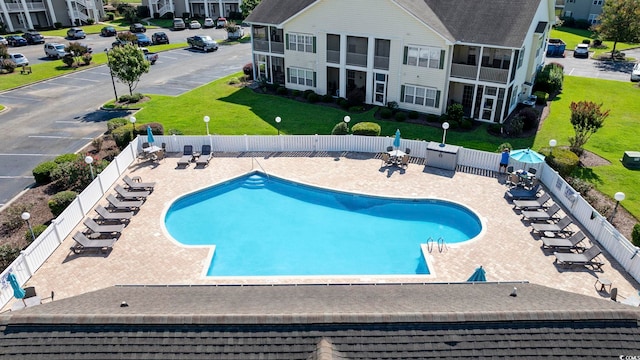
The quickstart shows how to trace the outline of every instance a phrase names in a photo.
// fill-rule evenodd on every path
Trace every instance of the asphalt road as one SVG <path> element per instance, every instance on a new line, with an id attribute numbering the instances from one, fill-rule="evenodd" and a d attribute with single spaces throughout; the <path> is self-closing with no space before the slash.
<path id="1" fill-rule="evenodd" d="M 594 60 L 590 58 L 586 59 L 582 58 L 573 58 L 573 51 L 567 50 L 564 57 L 547 57 L 544 63 L 549 63 L 554 62 L 559 63 L 564 66 L 564 71 L 565 75 L 585 77 L 629 82 L 631 73 L 634 63 L 632 62 L 618 62 Z M 640 49 L 633 49 L 624 51 L 627 57 L 640 58 Z M 590 52 L 590 57 L 594 54 Z"/>
<path id="2" fill-rule="evenodd" d="M 4 136 L 0 146 L 0 207 L 33 183 L 32 170 L 36 165 L 61 154 L 77 152 L 95 137 L 106 131 L 106 121 L 112 118 L 126 116 L 127 112 L 99 110 L 100 105 L 115 97 L 109 72 L 105 65 L 37 83 L 26 87 L 0 93 L 0 104 L 7 106 L 8 110 L 0 113 L 0 133 Z M 160 57 L 148 74 L 144 74 L 135 92 L 154 94 L 177 95 L 242 69 L 243 65 L 251 61 L 250 44 L 221 45 L 218 51 L 211 53 L 180 49 L 160 53 Z M 115 83 L 118 95 L 126 94 L 128 90 L 125 84 Z"/>

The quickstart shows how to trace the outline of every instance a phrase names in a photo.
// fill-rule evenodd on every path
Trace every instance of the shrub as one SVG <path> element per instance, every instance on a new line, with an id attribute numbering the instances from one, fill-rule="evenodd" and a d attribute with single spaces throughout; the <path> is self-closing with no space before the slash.
<path id="1" fill-rule="evenodd" d="M 127 94 L 120 96 L 119 101 L 121 103 L 136 103 L 143 99 L 144 95 L 141 93 L 134 93 L 131 95 Z"/>
<path id="2" fill-rule="evenodd" d="M 122 126 L 117 128 L 113 129 L 111 133 L 115 142 L 119 149 L 123 149 L 129 144 L 132 139 L 131 133 L 132 129 L 127 126 Z"/>
<path id="3" fill-rule="evenodd" d="M 593 42 L 593 46 L 595 47 L 599 47 L 602 46 L 602 40 L 600 39 L 595 39 Z"/>
<path id="4" fill-rule="evenodd" d="M 553 153 L 551 153 L 551 148 L 547 147 L 540 150 L 540 153 L 546 156 L 545 161 L 550 167 L 557 171 L 564 178 L 570 176 L 579 165 L 579 157 L 574 153 L 568 149 L 563 147 L 558 147 L 553 149 Z M 575 190 L 578 191 L 584 195 L 588 191 L 581 191 L 574 187 Z"/>
<path id="5" fill-rule="evenodd" d="M 306 96 L 308 102 L 313 103 L 314 103 L 318 102 L 320 98 L 316 93 L 312 92 L 313 93 L 309 93 L 307 97 Z"/>
<path id="6" fill-rule="evenodd" d="M 293 89 L 291 95 L 294 97 L 298 97 L 300 95 L 300 91 L 296 89 Z"/>
<path id="7" fill-rule="evenodd" d="M 165 19 L 173 19 L 175 17 L 173 12 L 168 12 L 162 17 Z"/>
<path id="8" fill-rule="evenodd" d="M 394 117 L 396 121 L 400 122 L 404 122 L 405 121 L 407 116 L 406 113 L 402 112 L 397 112 Z"/>
<path id="9" fill-rule="evenodd" d="M 380 110 L 380 116 L 384 119 L 390 119 L 393 114 L 392 110 L 388 108 L 384 108 Z"/>
<path id="10" fill-rule="evenodd" d="M 74 154 L 68 153 L 70 154 L 63 154 L 58 156 L 53 160 L 56 164 L 60 164 L 68 162 L 72 162 L 77 160 L 81 158 L 82 157 L 78 154 Z"/>
<path id="11" fill-rule="evenodd" d="M 115 129 L 125 125 L 129 124 L 129 120 L 124 118 L 116 118 L 109 120 L 107 123 L 108 132 L 112 132 Z"/>
<path id="12" fill-rule="evenodd" d="M 463 108 L 461 104 L 455 103 L 456 104 L 452 104 L 447 107 L 447 119 L 449 123 L 455 122 L 459 124 L 461 123 L 464 117 L 464 113 Z"/>
<path id="13" fill-rule="evenodd" d="M 31 244 L 33 242 L 34 238 L 38 238 L 47 228 L 47 225 L 41 224 L 37 224 L 39 225 L 32 226 L 32 228 L 31 229 L 27 229 L 25 233 L 25 240 L 27 244 Z M 33 231 L 33 235 L 32 237 L 31 230 Z"/>
<path id="14" fill-rule="evenodd" d="M 95 22 L 96 21 L 92 18 L 89 18 L 86 20 L 88 25 L 93 25 Z"/>
<path id="15" fill-rule="evenodd" d="M 137 12 L 137 16 L 140 18 L 145 18 L 150 17 L 150 9 L 148 6 L 140 5 L 136 7 Z"/>
<path id="16" fill-rule="evenodd" d="M 577 19 L 575 22 L 575 23 L 574 27 L 578 29 L 587 30 L 591 27 L 591 23 L 586 19 Z"/>
<path id="17" fill-rule="evenodd" d="M 82 55 L 83 64 L 88 65 L 91 63 L 92 58 L 92 54 L 90 53 L 86 53 Z"/>
<path id="18" fill-rule="evenodd" d="M 524 122 L 523 118 L 519 115 L 513 117 L 504 124 L 504 129 L 507 135 L 517 136 L 521 134 L 523 130 Z"/>
<path id="19" fill-rule="evenodd" d="M 432 122 L 443 123 L 445 120 L 445 118 L 434 114 L 428 114 L 427 113 L 426 118 L 428 122 Z"/>
<path id="20" fill-rule="evenodd" d="M 329 94 L 326 94 L 322 96 L 322 102 L 328 103 L 332 103 L 334 101 L 333 96 Z"/>
<path id="21" fill-rule="evenodd" d="M 395 101 L 390 101 L 389 103 L 388 101 L 386 105 L 388 109 L 389 109 L 393 112 L 397 111 L 399 108 L 399 106 L 397 102 Z"/>
<path id="22" fill-rule="evenodd" d="M 80 192 L 94 180 L 91 177 L 91 170 L 84 160 L 85 159 L 78 159 L 77 161 L 60 164 L 51 174 L 52 179 L 62 188 Z M 104 160 L 95 160 L 92 166 L 94 174 L 95 175 L 99 174 L 108 164 L 108 162 Z"/>
<path id="23" fill-rule="evenodd" d="M 354 135 L 373 136 L 379 136 L 381 132 L 381 127 L 377 123 L 369 122 L 361 122 L 354 125 L 351 130 Z"/>
<path id="24" fill-rule="evenodd" d="M 147 127 L 150 127 L 154 135 L 164 135 L 164 129 L 162 124 L 153 122 L 149 123 L 141 124 L 135 127 L 135 135 L 142 135 L 146 136 L 147 132 Z"/>
<path id="25" fill-rule="evenodd" d="M 640 247 L 640 223 L 636 223 L 638 224 L 635 224 L 632 230 L 631 236 L 633 245 L 637 247 Z"/>
<path id="26" fill-rule="evenodd" d="M 463 119 L 461 123 L 460 122 L 460 126 L 462 129 L 469 130 L 473 128 L 473 124 L 472 120 L 468 119 Z"/>
<path id="27" fill-rule="evenodd" d="M 344 135 L 348 134 L 348 126 L 344 121 L 343 123 L 342 121 L 337 124 L 336 124 L 332 130 L 331 135 Z"/>
<path id="28" fill-rule="evenodd" d="M 77 193 L 73 191 L 61 191 L 52 196 L 48 202 L 48 206 L 54 216 L 58 216 L 74 201 L 77 196 Z"/>
<path id="29" fill-rule="evenodd" d="M 183 132 L 181 130 L 175 129 L 170 129 L 168 133 L 170 135 L 183 135 Z"/>
<path id="30" fill-rule="evenodd" d="M 544 91 L 550 94 L 555 94 L 559 92 L 562 88 L 563 78 L 563 67 L 556 63 L 552 63 L 545 65 L 543 69 L 537 74 L 534 88 L 538 91 Z"/>
<path id="31" fill-rule="evenodd" d="M 520 110 L 517 116 L 521 117 L 523 121 L 523 131 L 531 130 L 537 128 L 539 119 L 539 112 L 533 108 L 527 107 Z"/>
<path id="32" fill-rule="evenodd" d="M 74 59 L 72 55 L 70 54 L 65 54 L 62 58 L 63 63 L 68 67 L 73 67 L 74 65 Z"/>
<path id="33" fill-rule="evenodd" d="M 585 44 L 590 45 L 591 44 L 591 40 L 589 39 L 583 39 L 582 42 L 582 44 Z"/>
<path id="34" fill-rule="evenodd" d="M 24 224 L 24 220 L 22 220 L 21 216 L 24 212 L 29 210 L 28 206 L 24 204 L 14 204 L 9 207 L 4 211 L 5 217 L 3 221 L 2 226 L 5 232 L 10 232 L 19 228 Z"/>
<path id="35" fill-rule="evenodd" d="M 156 12 L 153 13 L 153 18 L 156 19 L 160 19 L 160 14 Z"/>
<path id="36" fill-rule="evenodd" d="M 419 117 L 419 113 L 416 111 L 411 111 L 408 113 L 408 117 L 411 119 L 417 119 Z"/>
<path id="37" fill-rule="evenodd" d="M 103 145 L 103 138 L 101 137 L 97 137 L 92 140 L 92 145 L 94 149 L 99 153 Z"/>
<path id="38" fill-rule="evenodd" d="M 493 123 L 488 126 L 488 131 L 493 134 L 501 134 L 502 126 L 501 124 L 500 124 Z"/>
<path id="39" fill-rule="evenodd" d="M 363 106 L 359 105 L 353 105 L 355 106 L 350 106 L 348 109 L 349 112 L 360 112 L 364 110 Z"/>
<path id="40" fill-rule="evenodd" d="M 59 165 L 53 161 L 48 161 L 38 164 L 32 171 L 36 183 L 40 185 L 50 183 L 52 180 L 51 174 Z"/>
<path id="41" fill-rule="evenodd" d="M 589 192 L 593 187 L 591 184 L 579 178 L 568 177 L 566 180 L 572 188 L 582 195 L 583 197 L 587 196 Z"/>
<path id="42" fill-rule="evenodd" d="M 0 62 L 0 68 L 4 69 L 5 70 L 9 73 L 12 73 L 16 70 L 15 69 L 17 66 L 15 62 L 11 60 L 7 59 L 2 59 Z"/>
<path id="43" fill-rule="evenodd" d="M 286 95 L 288 91 L 287 91 L 286 87 L 282 86 L 281 86 L 276 89 L 276 93 L 279 95 Z"/>
<path id="44" fill-rule="evenodd" d="M 13 261 L 20 255 L 21 249 L 10 244 L 0 245 L 0 268 L 5 269 L 10 266 Z"/>
<path id="45" fill-rule="evenodd" d="M 243 66 L 243 72 L 246 77 L 250 80 L 253 79 L 253 65 L 252 63 L 248 63 Z"/>
<path id="46" fill-rule="evenodd" d="M 338 105 L 343 109 L 347 110 L 351 105 L 351 104 L 347 99 L 341 98 L 338 101 Z"/>
<path id="47" fill-rule="evenodd" d="M 536 96 L 536 104 L 540 105 L 544 105 L 546 104 L 547 96 L 546 92 L 542 91 L 537 91 L 533 94 Z"/>
<path id="48" fill-rule="evenodd" d="M 55 28 L 58 29 L 62 28 L 62 23 L 60 22 L 55 22 L 54 25 Z"/>

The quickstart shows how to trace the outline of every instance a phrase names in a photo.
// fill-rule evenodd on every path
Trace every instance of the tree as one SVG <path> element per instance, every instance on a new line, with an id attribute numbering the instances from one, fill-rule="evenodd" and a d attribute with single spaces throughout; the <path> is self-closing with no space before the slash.
<path id="1" fill-rule="evenodd" d="M 261 0 L 244 0 L 240 6 L 242 14 L 244 18 L 248 17 L 255 7 L 259 4 Z"/>
<path id="2" fill-rule="evenodd" d="M 142 51 L 132 45 L 125 45 L 112 48 L 107 54 L 109 60 L 108 64 L 114 76 L 129 87 L 129 92 L 132 97 L 133 92 L 142 75 L 149 72 L 150 64 L 146 59 Z"/>
<path id="3" fill-rule="evenodd" d="M 601 14 L 599 18 L 600 23 L 594 29 L 606 39 L 614 42 L 611 54 L 613 59 L 618 42 L 636 42 L 640 36 L 640 0 L 606 0 L 603 5 Z"/>
<path id="4" fill-rule="evenodd" d="M 583 147 L 592 135 L 603 126 L 604 120 L 609 116 L 609 110 L 603 111 L 601 110 L 602 104 L 599 105 L 589 101 L 581 101 L 579 102 L 572 102 L 570 106 L 571 112 L 571 123 L 575 132 L 575 137 L 569 137 L 570 150 L 580 156 L 583 151 Z"/>

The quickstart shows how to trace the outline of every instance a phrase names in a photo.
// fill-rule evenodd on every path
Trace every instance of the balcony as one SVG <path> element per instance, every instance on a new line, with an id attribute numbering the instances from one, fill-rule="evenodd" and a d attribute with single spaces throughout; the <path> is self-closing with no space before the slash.
<path id="1" fill-rule="evenodd" d="M 26 6 L 29 11 L 45 11 L 46 9 L 44 3 L 45 2 L 31 2 L 27 1 Z M 7 10 L 11 12 L 22 11 L 23 11 L 23 9 L 22 4 L 18 3 L 6 3 Z"/>
<path id="2" fill-rule="evenodd" d="M 276 42 L 272 41 L 271 44 L 271 52 L 273 53 L 284 54 L 284 43 L 282 42 Z"/>
<path id="3" fill-rule="evenodd" d="M 508 76 L 510 70 L 481 66 L 479 80 L 484 81 L 505 84 L 507 83 Z M 451 77 L 461 78 L 465 79 L 476 80 L 477 66 L 471 65 L 453 63 L 451 70 Z"/>
<path id="4" fill-rule="evenodd" d="M 475 80 L 477 71 L 477 67 L 474 65 L 461 64 L 453 63 L 451 70 L 451 76 L 454 77 L 468 79 Z"/>
<path id="5" fill-rule="evenodd" d="M 259 40 L 255 39 L 254 38 L 253 43 L 254 50 L 268 52 L 269 50 L 269 42 L 265 40 Z"/>
<path id="6" fill-rule="evenodd" d="M 356 53 L 352 52 L 347 52 L 346 64 L 348 65 L 366 67 L 367 65 L 367 54 Z"/>

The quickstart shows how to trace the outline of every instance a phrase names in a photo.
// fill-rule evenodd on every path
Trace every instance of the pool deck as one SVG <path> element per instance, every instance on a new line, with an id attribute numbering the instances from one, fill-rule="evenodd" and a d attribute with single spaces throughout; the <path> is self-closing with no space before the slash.
<path id="1" fill-rule="evenodd" d="M 597 277 L 608 278 L 624 297 L 637 293 L 639 286 L 607 253 L 599 257 L 605 262 L 602 272 L 595 272 L 583 267 L 563 268 L 554 264 L 553 252 L 541 249 L 541 242 L 530 233 L 530 228 L 504 197 L 506 187 L 503 177 L 494 173 L 478 174 L 441 170 L 424 166 L 420 159 L 413 159 L 406 170 L 381 167 L 381 160 L 371 154 L 353 153 L 302 153 L 245 154 L 216 154 L 207 168 L 198 168 L 193 163 L 185 169 L 176 168 L 177 154 L 154 164 L 150 162 L 134 162 L 127 173 L 131 176 L 140 176 L 144 182 L 156 182 L 155 189 L 124 231 L 111 252 L 105 255 L 97 252 L 75 255 L 68 249 L 75 243 L 69 236 L 24 286 L 35 286 L 40 295 L 55 291 L 55 298 L 60 299 L 115 285 L 130 284 L 166 285 L 206 284 L 343 283 L 425 282 L 463 282 L 481 265 L 485 268 L 488 281 L 502 282 L 523 280 L 572 292 L 608 299 L 610 293 L 597 291 L 595 285 Z M 209 278 L 203 276 L 209 261 L 210 248 L 182 246 L 170 239 L 161 226 L 163 213 L 176 197 L 239 176 L 261 168 L 270 174 L 290 180 L 345 191 L 395 197 L 447 199 L 464 204 L 478 213 L 487 229 L 477 240 L 459 245 L 449 245 L 446 251 L 439 252 L 436 245 L 429 257 L 430 276 L 299 277 Z M 201 215 L 204 221 L 209 216 L 224 216 L 224 208 L 213 213 Z M 79 225 L 76 230 L 83 230 L 85 226 Z M 106 205 L 104 198 L 99 204 Z"/>

